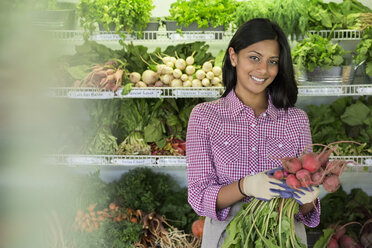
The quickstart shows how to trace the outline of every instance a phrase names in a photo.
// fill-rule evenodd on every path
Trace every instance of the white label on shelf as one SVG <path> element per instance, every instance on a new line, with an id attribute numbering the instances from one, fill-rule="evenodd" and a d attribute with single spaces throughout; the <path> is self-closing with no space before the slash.
<path id="1" fill-rule="evenodd" d="M 315 88 L 300 88 L 299 91 L 300 94 L 311 95 L 315 95 L 313 94 L 320 95 L 325 94 L 323 95 L 332 94 L 342 94 L 343 92 L 341 88 L 319 88 L 313 87 Z"/>
<path id="2" fill-rule="evenodd" d="M 110 99 L 114 97 L 114 92 L 104 91 L 99 92 L 97 91 L 69 91 L 66 95 L 70 98 L 95 99 Z"/>
<path id="3" fill-rule="evenodd" d="M 112 164 L 119 165 L 148 165 L 155 164 L 155 159 L 112 159 L 111 162 Z"/>
<path id="4" fill-rule="evenodd" d="M 183 159 L 169 158 L 162 158 L 158 160 L 157 163 L 158 164 L 175 165 L 185 165 L 186 167 L 186 159 L 182 158 Z"/>
<path id="5" fill-rule="evenodd" d="M 372 159 L 365 159 L 364 162 L 365 165 L 372 165 Z"/>
<path id="6" fill-rule="evenodd" d="M 192 90 L 180 89 L 176 89 L 178 90 L 173 90 L 173 95 L 177 97 L 216 97 L 220 96 L 220 94 L 219 89 L 213 90 Z"/>
<path id="7" fill-rule="evenodd" d="M 131 88 L 133 89 L 126 95 L 122 95 L 121 93 L 122 89 L 120 89 L 117 91 L 117 95 L 122 97 L 124 98 L 128 98 L 153 97 L 160 97 L 162 93 L 162 90 L 160 89 L 135 89 Z"/>
<path id="8" fill-rule="evenodd" d="M 173 33 L 169 35 L 169 38 L 173 40 L 214 40 L 215 38 L 215 34 L 184 34 L 182 35 L 177 33 Z"/>
<path id="9" fill-rule="evenodd" d="M 120 40 L 120 36 L 117 34 L 96 34 L 98 35 L 93 35 L 91 36 L 91 40 L 97 41 L 108 40 Z"/>
<path id="10" fill-rule="evenodd" d="M 372 92 L 372 88 L 368 87 L 358 87 L 357 90 L 358 93 L 363 94 L 371 94 Z"/>
<path id="11" fill-rule="evenodd" d="M 71 157 L 67 157 L 66 160 L 69 164 L 107 164 L 107 160 L 103 158 L 92 157 L 88 156 L 73 156 Z"/>

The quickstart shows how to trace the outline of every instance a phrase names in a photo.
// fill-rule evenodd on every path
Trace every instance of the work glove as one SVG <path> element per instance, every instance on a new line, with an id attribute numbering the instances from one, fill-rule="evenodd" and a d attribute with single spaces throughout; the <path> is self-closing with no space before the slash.
<path id="1" fill-rule="evenodd" d="M 293 197 L 293 199 L 297 201 L 300 205 L 313 202 L 319 195 L 319 193 L 320 191 L 318 186 L 310 186 L 307 188 L 301 187 L 301 188 L 296 190 L 292 193 Z"/>
<path id="2" fill-rule="evenodd" d="M 243 193 L 248 196 L 252 196 L 258 199 L 268 201 L 276 197 L 289 198 L 294 198 L 293 193 L 295 190 L 290 188 L 286 183 L 271 177 L 268 175 L 270 171 L 262 172 L 252 176 L 248 175 L 243 178 Z"/>

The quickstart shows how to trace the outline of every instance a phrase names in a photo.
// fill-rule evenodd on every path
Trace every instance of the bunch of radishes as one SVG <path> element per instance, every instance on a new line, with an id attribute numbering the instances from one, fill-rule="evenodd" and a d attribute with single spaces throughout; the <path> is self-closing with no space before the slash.
<path id="1" fill-rule="evenodd" d="M 75 81 L 74 87 L 92 87 L 100 89 L 100 90 L 115 91 L 122 85 L 122 80 L 124 73 L 125 75 L 125 70 L 119 68 L 117 61 L 112 60 L 107 62 L 103 65 L 95 65 L 92 70 L 83 80 L 79 81 L 79 80 Z"/>
<path id="2" fill-rule="evenodd" d="M 135 72 L 130 73 L 129 78 L 130 81 L 135 84 L 135 87 L 164 87 L 162 86 L 171 87 L 222 87 L 222 69 L 218 66 L 213 66 L 212 61 L 208 61 L 201 65 L 194 65 L 194 57 L 193 57 L 196 51 L 185 59 L 178 57 L 177 53 L 174 57 L 168 55 L 162 56 L 158 55 L 158 58 L 163 62 L 159 64 L 154 61 L 153 62 L 156 66 L 156 70 L 145 70 L 142 74 Z M 150 68 L 152 65 L 148 64 Z"/>
<path id="3" fill-rule="evenodd" d="M 350 141 L 341 141 L 332 143 L 326 146 L 319 154 L 314 152 L 304 153 L 298 158 L 296 157 L 286 157 L 281 159 L 283 168 L 283 170 L 278 170 L 274 172 L 273 177 L 280 180 L 285 179 L 288 186 L 294 189 L 298 189 L 301 187 L 307 188 L 310 186 L 315 186 L 322 185 L 325 191 L 331 193 L 336 191 L 340 186 L 340 181 L 339 177 L 341 174 L 344 167 L 349 163 L 356 163 L 352 161 L 338 160 L 329 160 L 329 157 L 332 152 L 336 152 L 337 148 L 337 145 L 331 148 L 330 145 L 337 143 L 348 142 Z"/>

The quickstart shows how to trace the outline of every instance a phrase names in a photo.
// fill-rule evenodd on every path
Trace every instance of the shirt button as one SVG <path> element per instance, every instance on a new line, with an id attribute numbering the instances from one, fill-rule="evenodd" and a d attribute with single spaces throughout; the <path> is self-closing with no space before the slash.
<path id="1" fill-rule="evenodd" d="M 266 113 L 263 113 L 263 117 L 266 117 Z"/>
<path id="2" fill-rule="evenodd" d="M 254 147 L 253 146 L 252 151 L 256 151 L 256 148 Z"/>

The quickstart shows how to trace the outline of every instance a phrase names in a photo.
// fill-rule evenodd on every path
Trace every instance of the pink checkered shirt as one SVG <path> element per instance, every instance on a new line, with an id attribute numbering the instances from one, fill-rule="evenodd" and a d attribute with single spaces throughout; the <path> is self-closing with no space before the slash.
<path id="1" fill-rule="evenodd" d="M 227 96 L 214 101 L 198 104 L 193 110 L 190 116 L 187 133 L 187 150 L 186 154 L 188 177 L 188 201 L 198 215 L 205 216 L 218 220 L 225 220 L 231 207 L 216 211 L 216 203 L 217 195 L 221 187 L 229 184 L 247 175 L 253 175 L 260 172 L 281 166 L 281 162 L 278 158 L 287 156 L 298 157 L 306 146 L 312 143 L 308 117 L 304 111 L 297 108 L 289 108 L 287 112 L 282 109 L 277 109 L 272 103 L 269 96 L 268 109 L 256 118 L 252 109 L 240 102 L 233 89 Z M 320 217 L 320 203 L 317 208 L 304 217 L 301 212 L 297 214 L 296 219 L 311 227 L 318 226 Z"/>

